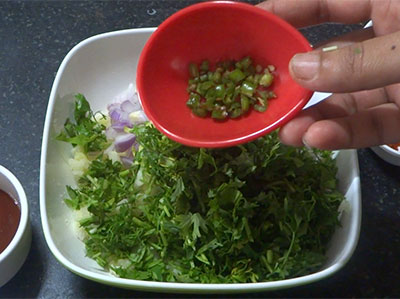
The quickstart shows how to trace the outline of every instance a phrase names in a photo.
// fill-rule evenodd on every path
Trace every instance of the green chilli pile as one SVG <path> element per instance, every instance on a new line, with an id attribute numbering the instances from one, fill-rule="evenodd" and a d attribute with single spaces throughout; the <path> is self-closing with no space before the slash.
<path id="1" fill-rule="evenodd" d="M 248 113 L 252 109 L 259 112 L 265 112 L 268 106 L 268 100 L 276 97 L 275 93 L 269 88 L 273 82 L 275 67 L 271 65 L 265 68 L 259 65 L 254 65 L 250 57 L 246 57 L 239 61 L 225 61 L 217 63 L 215 70 L 211 70 L 209 61 L 205 60 L 199 65 L 192 63 L 189 66 L 189 70 L 190 76 L 187 89 L 189 96 L 186 104 L 196 116 L 202 117 L 206 117 L 210 116 L 215 119 L 220 120 L 231 118 L 237 118 Z"/>

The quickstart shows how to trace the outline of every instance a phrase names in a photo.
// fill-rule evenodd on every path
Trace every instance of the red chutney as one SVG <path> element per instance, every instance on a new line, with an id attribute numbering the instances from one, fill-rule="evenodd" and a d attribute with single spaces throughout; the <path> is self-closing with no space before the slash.
<path id="1" fill-rule="evenodd" d="M 400 141 L 399 143 L 391 144 L 389 144 L 390 147 L 396 150 L 398 150 L 398 149 L 400 146 Z"/>
<path id="2" fill-rule="evenodd" d="M 19 207 L 12 197 L 2 190 L 0 190 L 0 253 L 4 251 L 11 241 L 15 234 L 17 230 L 19 224 L 21 213 Z"/>

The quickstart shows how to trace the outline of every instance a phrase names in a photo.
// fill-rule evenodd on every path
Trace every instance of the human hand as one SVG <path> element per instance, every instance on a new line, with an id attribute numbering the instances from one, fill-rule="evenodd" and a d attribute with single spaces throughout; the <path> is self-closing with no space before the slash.
<path id="1" fill-rule="evenodd" d="M 394 0 L 309 0 L 305 1 L 291 0 L 268 0 L 257 5 L 279 16 L 297 28 L 327 22 L 356 23 L 372 19 L 374 28 L 365 29 L 336 38 L 322 47 L 335 46 L 333 51 L 324 51 L 320 47 L 308 53 L 294 55 L 290 63 L 289 68 L 292 78 L 305 88 L 317 91 L 333 92 L 332 96 L 316 105 L 304 110 L 280 129 L 280 138 L 283 143 L 295 146 L 305 145 L 323 149 L 361 148 L 388 143 L 394 143 L 400 141 L 400 1 Z"/>

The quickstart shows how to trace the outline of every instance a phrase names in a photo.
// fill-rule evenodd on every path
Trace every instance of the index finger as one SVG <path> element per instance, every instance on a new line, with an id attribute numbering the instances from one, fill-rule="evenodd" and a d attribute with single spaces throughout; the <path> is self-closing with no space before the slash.
<path id="1" fill-rule="evenodd" d="M 256 5 L 259 7 L 269 11 L 277 15 L 298 28 L 328 22 L 338 22 L 350 24 L 353 23 L 357 23 L 368 20 L 371 14 L 371 0 L 350 0 L 346 1 L 328 0 L 308 0 L 304 1 L 294 0 L 269 0 Z"/>

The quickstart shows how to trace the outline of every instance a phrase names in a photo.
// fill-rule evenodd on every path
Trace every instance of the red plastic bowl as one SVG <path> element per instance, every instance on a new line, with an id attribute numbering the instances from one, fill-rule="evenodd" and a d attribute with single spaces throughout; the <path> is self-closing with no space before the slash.
<path id="1" fill-rule="evenodd" d="M 237 2 L 223 1 L 204 2 L 182 9 L 165 20 L 150 37 L 143 50 L 139 60 L 137 75 L 137 90 L 145 113 L 157 128 L 171 139 L 186 145 L 198 147 L 227 147 L 251 141 L 281 126 L 295 116 L 310 99 L 312 92 L 299 86 L 289 75 L 288 64 L 295 53 L 311 51 L 309 43 L 299 31 L 283 20 L 268 12 L 252 5 Z M 200 63 L 204 59 L 214 62 L 230 59 L 238 60 L 248 55 L 258 64 L 265 66 L 271 64 L 275 66 L 277 75 L 273 84 L 273 89 L 278 98 L 270 101 L 267 110 L 263 113 L 252 111 L 246 116 L 221 122 L 212 119 L 194 116 L 186 104 L 188 97 L 186 90 L 189 77 L 188 66 L 190 62 Z"/>

